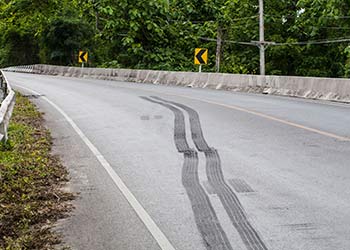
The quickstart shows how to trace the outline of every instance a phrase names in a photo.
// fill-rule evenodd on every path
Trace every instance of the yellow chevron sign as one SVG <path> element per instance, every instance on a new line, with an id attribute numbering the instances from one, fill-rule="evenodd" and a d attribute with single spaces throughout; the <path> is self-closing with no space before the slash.
<path id="1" fill-rule="evenodd" d="M 197 65 L 206 64 L 208 63 L 208 49 L 200 48 L 196 48 L 195 51 L 194 59 L 194 63 Z"/>
<path id="2" fill-rule="evenodd" d="M 79 55 L 78 57 L 79 63 L 87 63 L 88 61 L 88 52 L 83 51 L 79 51 Z"/>

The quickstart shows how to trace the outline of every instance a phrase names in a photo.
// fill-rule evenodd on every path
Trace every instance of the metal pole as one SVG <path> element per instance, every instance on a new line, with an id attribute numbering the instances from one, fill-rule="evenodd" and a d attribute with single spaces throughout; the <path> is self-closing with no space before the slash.
<path id="1" fill-rule="evenodd" d="M 84 68 L 84 62 L 82 62 L 82 68 Z"/>
<path id="2" fill-rule="evenodd" d="M 8 89 L 7 82 L 5 82 L 4 78 L 3 80 L 3 85 L 4 83 L 3 88 L 3 99 L 5 99 L 6 98 L 8 93 Z"/>
<path id="3" fill-rule="evenodd" d="M 216 56 L 216 72 L 219 73 L 220 71 L 221 56 L 222 44 L 222 29 L 220 25 L 221 24 L 218 24 L 217 33 L 217 39 Z"/>
<path id="4" fill-rule="evenodd" d="M 260 58 L 260 75 L 265 75 L 265 50 L 264 25 L 264 9 L 263 0 L 259 0 L 259 40 Z"/>
<path id="5" fill-rule="evenodd" d="M 202 65 L 200 63 L 199 68 L 199 73 L 203 72 L 202 71 Z"/>
<path id="6" fill-rule="evenodd" d="M 3 101 L 6 97 L 6 93 L 7 95 L 6 91 L 5 86 L 6 88 L 5 82 L 2 76 L 0 76 L 0 85 L 2 86 L 0 86 L 2 93 L 3 96 L 1 98 L 3 99 L 1 100 L 0 101 Z"/>

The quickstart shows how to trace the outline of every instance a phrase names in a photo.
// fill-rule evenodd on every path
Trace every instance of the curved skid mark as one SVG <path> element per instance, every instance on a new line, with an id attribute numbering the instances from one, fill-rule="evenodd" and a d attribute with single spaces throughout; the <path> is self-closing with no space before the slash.
<path id="1" fill-rule="evenodd" d="M 146 97 L 140 97 L 143 99 L 163 106 L 171 110 L 175 114 L 174 123 L 175 121 L 174 130 L 174 138 L 176 147 L 179 152 L 184 154 L 184 160 L 182 172 L 182 182 L 191 203 L 197 227 L 208 250 L 233 250 L 223 229 L 222 228 L 214 210 L 211 204 L 208 196 L 200 183 L 198 175 L 198 155 L 196 150 L 190 148 L 187 142 L 186 137 L 185 117 L 182 111 L 174 106 L 153 100 Z"/>
<path id="2" fill-rule="evenodd" d="M 204 137 L 198 113 L 194 109 L 182 104 L 165 100 L 161 98 L 152 96 L 152 98 L 174 105 L 183 109 L 189 114 L 192 138 L 196 147 L 199 151 L 204 153 L 207 161 L 206 164 L 206 171 L 209 183 L 211 184 L 224 207 L 234 227 L 235 227 L 248 250 L 267 250 L 266 246 L 256 230 L 252 226 L 248 219 L 244 209 L 237 196 L 226 182 L 222 170 L 220 157 L 216 149 L 209 147 Z"/>

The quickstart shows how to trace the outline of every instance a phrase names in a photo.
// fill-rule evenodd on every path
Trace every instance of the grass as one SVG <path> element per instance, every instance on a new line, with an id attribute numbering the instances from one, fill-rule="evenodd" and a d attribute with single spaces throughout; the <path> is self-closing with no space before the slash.
<path id="1" fill-rule="evenodd" d="M 49 132 L 43 125 L 44 121 L 42 115 L 30 101 L 24 96 L 17 94 L 16 104 L 9 128 L 9 136 L 10 140 L 5 144 L 0 144 L 0 249 L 12 250 L 23 249 L 54 249 L 55 245 L 60 243 L 60 238 L 51 229 L 54 222 L 61 218 L 65 217 L 72 208 L 69 201 L 73 199 L 73 194 L 62 191 L 62 186 L 68 181 L 66 169 L 60 164 L 59 159 L 51 154 L 52 143 L 52 139 Z"/>

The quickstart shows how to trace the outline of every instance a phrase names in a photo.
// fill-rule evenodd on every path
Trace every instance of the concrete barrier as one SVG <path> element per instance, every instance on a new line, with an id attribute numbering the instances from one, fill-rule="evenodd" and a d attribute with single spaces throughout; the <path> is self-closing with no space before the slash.
<path id="1" fill-rule="evenodd" d="M 248 92 L 290 96 L 317 99 L 345 102 L 350 103 L 350 79 L 321 78 L 311 77 L 270 76 L 209 73 L 183 72 L 120 69 L 85 68 L 44 65 L 36 65 L 12 67 L 5 70 L 38 74 L 56 75 L 71 77 L 90 78 L 108 80 L 133 82 L 138 83 L 145 83 L 171 85 L 200 88 L 223 89 L 221 90 Z"/>

